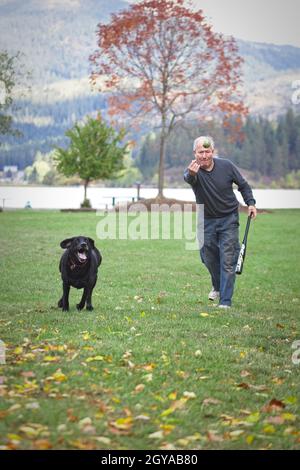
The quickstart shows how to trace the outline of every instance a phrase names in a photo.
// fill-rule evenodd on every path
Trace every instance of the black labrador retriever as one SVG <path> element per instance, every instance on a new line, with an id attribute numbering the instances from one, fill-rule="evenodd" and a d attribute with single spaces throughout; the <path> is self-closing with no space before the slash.
<path id="1" fill-rule="evenodd" d="M 97 281 L 97 272 L 102 260 L 102 257 L 99 251 L 94 245 L 94 241 L 93 239 L 82 236 L 75 237 L 63 240 L 60 244 L 61 248 L 65 249 L 60 261 L 59 268 L 63 283 L 63 295 L 58 303 L 58 307 L 65 311 L 69 311 L 69 292 L 71 286 L 77 288 L 77 289 L 84 288 L 83 294 L 80 303 L 76 305 L 78 310 L 82 310 L 86 303 L 86 310 L 93 310 L 91 298 L 93 289 Z"/>

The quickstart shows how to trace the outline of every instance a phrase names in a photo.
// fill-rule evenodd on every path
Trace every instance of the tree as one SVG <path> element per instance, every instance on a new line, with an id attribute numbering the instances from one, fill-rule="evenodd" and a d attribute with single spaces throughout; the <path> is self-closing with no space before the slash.
<path id="1" fill-rule="evenodd" d="M 122 130 L 119 132 L 108 126 L 102 119 L 99 114 L 97 119 L 87 118 L 87 122 L 82 125 L 76 124 L 64 134 L 70 139 L 70 146 L 66 149 L 56 147 L 56 155 L 54 158 L 57 163 L 57 170 L 66 176 L 78 175 L 83 180 L 84 186 L 84 204 L 87 200 L 86 195 L 88 185 L 92 180 L 99 179 L 110 179 L 116 177 L 118 172 L 123 169 L 123 159 L 126 152 L 127 144 L 120 146 L 120 143 L 123 139 L 126 133 Z"/>
<path id="2" fill-rule="evenodd" d="M 0 135 L 8 134 L 13 135 L 19 135 L 19 132 L 13 129 L 13 120 L 12 116 L 7 113 L 13 102 L 12 93 L 16 83 L 16 77 L 15 62 L 19 55 L 14 56 L 10 56 L 6 51 L 2 52 L 0 50 Z"/>
<path id="3" fill-rule="evenodd" d="M 112 115 L 128 114 L 135 122 L 146 119 L 160 128 L 160 147 L 158 197 L 163 197 L 165 148 L 167 138 L 175 127 L 188 116 L 205 119 L 212 113 L 227 117 L 226 124 L 230 115 L 245 115 L 246 110 L 238 94 L 237 89 L 240 82 L 240 71 L 241 59 L 237 53 L 237 47 L 234 39 L 224 39 L 221 34 L 215 33 L 207 22 L 201 10 L 195 10 L 184 5 L 184 0 L 144 0 L 137 4 L 132 4 L 125 10 L 113 15 L 109 24 L 98 24 L 98 49 L 90 58 L 94 68 L 91 77 L 92 83 L 102 92 L 108 92 L 109 109 Z"/>

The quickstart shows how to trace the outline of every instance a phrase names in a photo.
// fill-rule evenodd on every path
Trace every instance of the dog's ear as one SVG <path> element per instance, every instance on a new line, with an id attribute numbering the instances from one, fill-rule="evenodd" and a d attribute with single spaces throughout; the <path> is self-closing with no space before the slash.
<path id="1" fill-rule="evenodd" d="M 94 241 L 93 239 L 89 238 L 87 238 L 89 242 L 91 245 L 92 249 L 94 249 L 95 248 Z"/>
<path id="2" fill-rule="evenodd" d="M 60 245 L 62 249 L 66 249 L 70 248 L 71 245 L 74 239 L 74 236 L 73 238 L 69 238 L 64 240 L 60 243 Z"/>

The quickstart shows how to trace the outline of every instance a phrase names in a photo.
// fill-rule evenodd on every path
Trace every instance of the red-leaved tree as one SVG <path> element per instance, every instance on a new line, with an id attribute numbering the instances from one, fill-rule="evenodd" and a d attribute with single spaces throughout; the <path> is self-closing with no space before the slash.
<path id="1" fill-rule="evenodd" d="M 164 161 L 166 141 L 172 130 L 187 117 L 203 120 L 210 116 L 222 115 L 226 123 L 232 115 L 239 118 L 247 112 L 237 90 L 240 82 L 240 67 L 242 61 L 238 54 L 237 46 L 233 38 L 226 39 L 220 34 L 214 32 L 204 17 L 202 10 L 196 10 L 189 6 L 182 0 L 145 0 L 137 4 L 132 4 L 125 10 L 111 16 L 111 21 L 107 24 L 99 24 L 97 33 L 98 41 L 98 48 L 90 58 L 93 65 L 92 82 L 102 92 L 108 92 L 109 110 L 112 115 L 129 115 L 133 122 L 144 120 L 160 128 L 160 149 L 158 197 L 163 198 L 164 174 Z"/>

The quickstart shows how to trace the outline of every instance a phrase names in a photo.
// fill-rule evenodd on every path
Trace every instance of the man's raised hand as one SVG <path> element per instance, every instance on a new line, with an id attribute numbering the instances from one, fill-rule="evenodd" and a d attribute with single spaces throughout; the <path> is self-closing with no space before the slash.
<path id="1" fill-rule="evenodd" d="M 192 160 L 192 161 L 188 167 L 188 168 L 190 175 L 194 176 L 198 173 L 200 166 L 197 162 L 196 160 Z"/>

